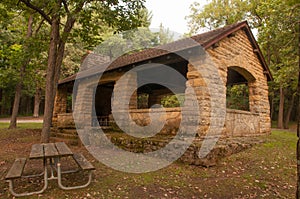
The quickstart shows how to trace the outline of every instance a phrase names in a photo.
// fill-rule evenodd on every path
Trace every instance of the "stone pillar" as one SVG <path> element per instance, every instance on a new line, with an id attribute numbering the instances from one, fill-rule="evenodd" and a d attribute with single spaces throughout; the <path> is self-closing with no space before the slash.
<path id="1" fill-rule="evenodd" d="M 76 101 L 75 104 L 73 114 L 76 124 L 76 128 L 79 129 L 87 127 L 91 127 L 92 122 L 93 106 L 93 101 L 95 89 L 97 85 L 97 80 L 96 78 L 94 79 L 86 79 L 81 82 L 78 84 Z"/>
<path id="2" fill-rule="evenodd" d="M 268 90 L 267 81 L 266 78 L 263 82 L 263 80 L 257 80 L 254 82 L 250 82 L 249 85 L 249 100 L 250 112 L 259 114 L 259 124 L 260 134 L 269 133 L 270 133 L 271 129 L 270 108 L 268 97 Z"/>
<path id="3" fill-rule="evenodd" d="M 126 78 L 125 76 L 124 79 L 120 79 L 114 87 L 114 102 L 113 106 L 115 106 L 122 109 L 124 108 L 127 109 L 127 108 L 132 109 L 137 109 L 137 76 L 136 72 L 131 72 L 126 74 Z M 123 111 L 125 110 L 121 110 L 119 111 Z M 124 107 L 127 106 L 128 104 L 128 107 Z M 131 92 L 134 91 L 133 93 Z M 129 98 L 129 102 L 128 100 Z"/>
<path id="4" fill-rule="evenodd" d="M 187 79 L 187 87 L 189 83 L 190 84 L 197 98 L 198 111 L 198 115 L 195 115 L 196 107 L 194 104 L 184 104 L 191 113 L 191 117 L 199 117 L 197 133 L 199 137 L 210 136 L 219 136 L 220 134 L 225 132 L 225 126 L 224 126 L 226 111 L 226 87 L 223 82 L 223 78 L 220 74 L 218 68 L 212 64 L 209 57 L 205 55 L 200 55 L 201 57 L 192 57 L 188 66 Z M 190 96 L 193 93 L 187 88 L 185 93 L 186 101 Z M 186 118 L 182 118 L 183 123 Z"/>
<path id="5" fill-rule="evenodd" d="M 132 72 L 130 73 L 132 80 L 133 81 L 129 81 L 127 85 L 123 85 L 125 86 L 124 89 L 127 89 L 131 91 L 131 90 L 135 90 L 133 94 L 130 96 L 129 109 L 137 109 L 137 95 L 138 97 L 137 91 L 138 87 L 137 89 L 137 74 L 136 72 Z M 127 93 L 127 95 L 129 95 L 132 93 Z"/>
<path id="6" fill-rule="evenodd" d="M 268 96 L 268 89 L 267 80 L 265 76 L 265 79 L 261 79 L 263 80 L 259 83 L 259 87 L 257 88 L 257 92 L 260 97 L 258 104 L 260 112 L 259 111 L 260 119 L 260 133 L 263 134 L 268 133 L 268 135 L 271 131 L 271 125 L 270 110 L 270 106 Z"/>
<path id="7" fill-rule="evenodd" d="M 52 125 L 53 127 L 57 127 L 57 115 L 61 113 L 66 113 L 67 109 L 67 86 L 66 86 L 63 85 L 58 87 L 55 98 L 55 103 L 53 112 Z"/>
<path id="8" fill-rule="evenodd" d="M 199 117 L 199 121 L 197 129 L 197 135 L 201 137 L 205 136 L 209 126 L 210 109 L 209 96 L 208 90 L 205 82 L 201 75 L 192 64 L 188 64 L 187 81 L 186 85 L 187 84 L 191 85 L 193 90 L 196 95 L 199 111 L 198 115 L 195 115 L 196 108 L 194 104 L 188 104 L 185 102 L 184 106 L 188 108 L 188 110 L 191 110 L 189 115 L 192 117 Z M 187 89 L 186 89 L 185 94 L 186 102 L 187 100 L 194 93 Z M 183 122 L 187 119 L 183 118 L 182 118 Z"/>
<path id="9" fill-rule="evenodd" d="M 122 78 L 117 81 L 114 87 L 114 95 L 112 103 L 112 112 L 114 119 L 119 127 L 123 130 L 126 131 L 130 130 L 130 124 L 134 122 L 130 116 L 130 110 L 137 109 L 137 76 L 136 72 L 131 71 L 131 72 L 125 74 Z M 131 92 L 134 91 L 133 93 Z"/>

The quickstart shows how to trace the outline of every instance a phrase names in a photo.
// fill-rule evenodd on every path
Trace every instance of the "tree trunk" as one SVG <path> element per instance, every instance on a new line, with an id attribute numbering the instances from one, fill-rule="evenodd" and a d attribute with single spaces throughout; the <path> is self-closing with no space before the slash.
<path id="1" fill-rule="evenodd" d="M 28 96 L 26 96 L 25 99 L 26 99 L 25 104 L 25 114 L 27 115 L 31 115 L 32 113 L 32 97 Z"/>
<path id="2" fill-rule="evenodd" d="M 68 36 L 72 29 L 76 19 L 69 15 L 65 24 L 64 29 L 62 34 L 62 38 L 60 38 L 59 31 L 59 18 L 55 19 L 54 16 L 52 20 L 51 31 L 51 38 L 49 50 L 48 60 L 47 73 L 46 84 L 45 105 L 43 125 L 41 140 L 43 143 L 49 142 L 50 136 L 50 129 L 52 121 L 55 97 L 58 82 L 60 74 L 60 70 L 64 56 L 65 44 L 67 40 Z"/>
<path id="3" fill-rule="evenodd" d="M 51 31 L 50 38 L 50 42 L 48 54 L 48 59 L 47 70 L 46 81 L 45 100 L 44 117 L 43 122 L 43 126 L 41 136 L 41 142 L 45 143 L 49 142 L 50 135 L 50 131 L 52 120 L 54 101 L 55 92 L 53 92 L 55 89 L 56 85 L 55 78 L 56 64 L 57 52 L 57 48 L 59 41 L 59 18 L 58 14 L 55 14 L 52 18 Z"/>
<path id="4" fill-rule="evenodd" d="M 284 88 L 283 90 L 282 86 L 280 86 L 280 97 L 279 106 L 278 119 L 277 128 L 282 129 L 283 129 L 283 123 L 284 107 Z"/>
<path id="5" fill-rule="evenodd" d="M 23 62 L 20 69 L 20 78 L 16 86 L 14 102 L 13 107 L 10 123 L 9 129 L 12 129 L 17 127 L 17 117 L 19 109 L 21 95 L 23 80 L 25 74 L 25 70 L 27 66 L 30 61 L 30 59 L 28 56 Z M 27 33 L 26 37 L 27 39 L 31 37 L 32 36 L 32 32 L 33 16 L 31 15 L 29 16 Z M 27 48 L 25 45 L 25 50 L 26 52 Z"/>
<path id="6" fill-rule="evenodd" d="M 2 115 L 2 102 L 3 104 L 2 99 L 2 97 L 3 99 L 2 94 L 3 91 L 0 87 L 0 115 Z"/>
<path id="7" fill-rule="evenodd" d="M 272 97 L 270 101 L 271 101 L 271 105 L 270 110 L 271 108 L 270 112 L 270 116 L 271 120 L 273 120 L 274 108 L 274 98 Z"/>
<path id="8" fill-rule="evenodd" d="M 34 100 L 34 106 L 33 117 L 39 117 L 39 111 L 41 99 L 41 90 L 42 92 L 41 88 L 37 87 L 36 90 Z"/>
<path id="9" fill-rule="evenodd" d="M 293 109 L 295 96 L 296 95 L 292 94 L 292 98 L 290 103 L 289 106 L 288 110 L 285 117 L 284 123 L 284 127 L 285 129 L 289 129 L 289 123 L 291 114 Z"/>
<path id="10" fill-rule="evenodd" d="M 298 55 L 299 53 L 298 60 L 299 64 L 298 79 L 298 87 L 297 91 L 298 103 L 298 111 L 297 116 L 298 120 L 297 129 L 297 135 L 298 139 L 297 144 L 297 149 L 296 153 L 297 159 L 297 183 L 296 198 L 299 198 L 300 196 L 300 21 L 298 21 L 298 41 Z"/>

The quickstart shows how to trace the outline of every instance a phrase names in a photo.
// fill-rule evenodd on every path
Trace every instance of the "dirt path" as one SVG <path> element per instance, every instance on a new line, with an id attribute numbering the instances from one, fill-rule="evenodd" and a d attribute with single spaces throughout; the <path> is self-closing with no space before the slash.
<path id="1" fill-rule="evenodd" d="M 43 117 L 41 116 L 37 118 L 30 116 L 26 117 L 18 117 L 17 119 L 17 123 L 42 123 L 43 121 Z M 5 123 L 10 122 L 10 118 L 0 118 L 0 123 Z"/>

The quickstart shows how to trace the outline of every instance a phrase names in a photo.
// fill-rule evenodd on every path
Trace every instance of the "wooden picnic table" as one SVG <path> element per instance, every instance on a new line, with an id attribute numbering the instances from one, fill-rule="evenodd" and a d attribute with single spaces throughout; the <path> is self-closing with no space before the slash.
<path id="1" fill-rule="evenodd" d="M 92 170 L 95 169 L 91 163 L 85 159 L 85 157 L 81 154 L 74 154 L 64 142 L 59 142 L 55 143 L 48 143 L 36 144 L 32 145 L 31 151 L 29 156 L 29 160 L 38 159 L 43 159 L 43 171 L 41 174 L 26 176 L 22 175 L 26 162 L 26 158 L 21 158 L 17 159 L 11 168 L 6 176 L 6 179 L 9 183 L 9 188 L 11 192 L 14 196 L 26 196 L 35 194 L 39 194 L 43 192 L 47 189 L 48 184 L 48 180 L 57 179 L 59 187 L 65 190 L 77 189 L 86 187 L 90 184 L 92 177 Z M 42 189 L 38 191 L 22 193 L 18 193 L 14 192 L 13 185 L 13 180 L 19 178 L 34 177 L 41 176 L 44 175 L 44 185 Z M 89 178 L 87 183 L 79 186 L 67 187 L 62 184 L 61 178 L 62 174 L 73 173 L 79 172 L 80 171 L 88 171 Z M 72 157 L 78 165 L 77 169 L 73 170 L 61 171 L 61 163 L 64 162 L 71 161 L 65 157 Z M 50 178 L 48 175 L 48 168 L 50 168 Z"/>
<path id="2" fill-rule="evenodd" d="M 32 146 L 29 158 L 32 159 L 38 159 L 57 158 L 64 157 L 73 155 L 73 153 L 64 142 L 59 142 L 55 143 L 37 144 L 32 145 Z"/>

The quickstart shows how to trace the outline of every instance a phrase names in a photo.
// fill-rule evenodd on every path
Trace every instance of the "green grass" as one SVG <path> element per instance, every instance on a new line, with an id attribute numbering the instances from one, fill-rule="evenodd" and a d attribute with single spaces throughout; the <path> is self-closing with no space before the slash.
<path id="1" fill-rule="evenodd" d="M 38 129 L 42 128 L 42 123 L 32 123 L 28 122 L 30 123 L 19 123 L 17 124 L 17 128 L 26 129 Z M 0 122 L 0 129 L 5 129 L 9 127 L 9 123 L 7 122 L 4 123 Z"/>

